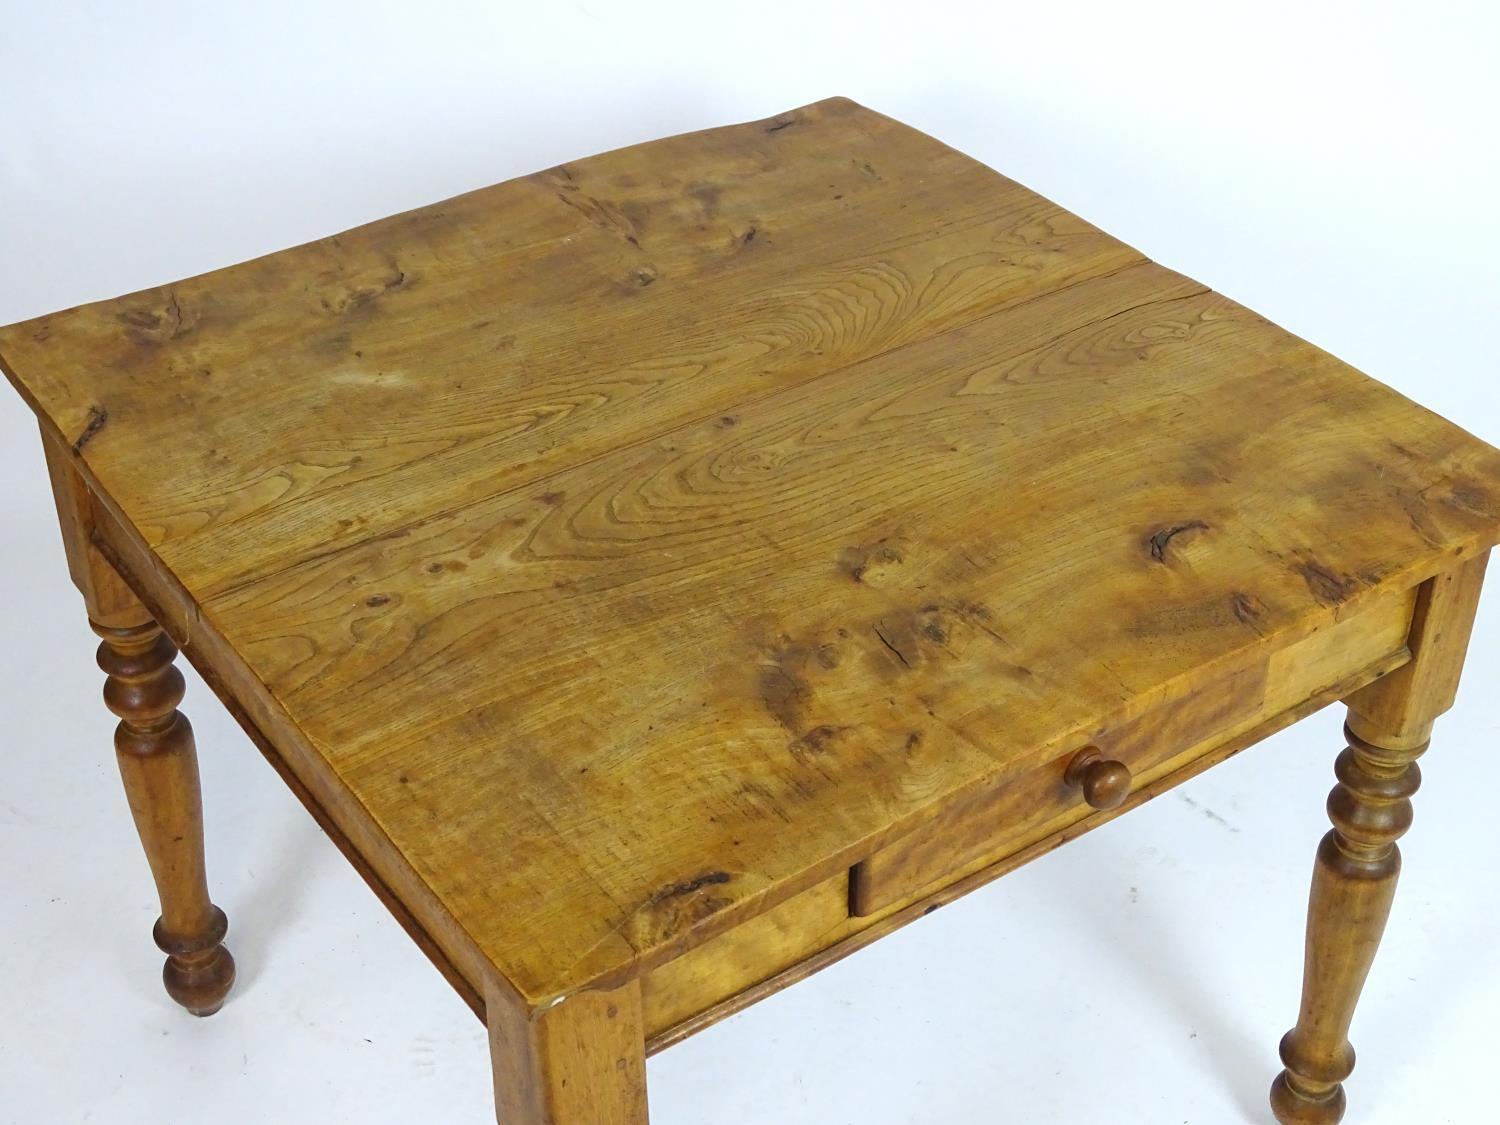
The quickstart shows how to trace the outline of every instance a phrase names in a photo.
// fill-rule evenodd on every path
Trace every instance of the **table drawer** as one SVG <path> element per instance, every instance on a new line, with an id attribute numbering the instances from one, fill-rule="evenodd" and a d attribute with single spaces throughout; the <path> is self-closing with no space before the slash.
<path id="1" fill-rule="evenodd" d="M 1100 761 L 1122 764 L 1130 773 L 1100 771 L 1093 796 L 1101 802 L 1137 791 L 1260 726 L 1275 729 L 1274 719 L 1309 699 L 1368 670 L 1384 671 L 1403 662 L 1416 591 L 1381 598 L 1358 612 L 1256 662 L 1227 673 L 1181 698 L 1171 699 L 1133 718 L 1108 724 L 1080 738 L 1062 754 L 1031 772 L 1011 777 L 949 809 L 920 830 L 881 849 L 855 867 L 851 877 L 851 912 L 857 916 L 873 915 L 914 900 L 1006 858 L 1093 816 L 1101 820 L 1112 814 L 1090 806 L 1068 767 L 1086 750 Z"/>

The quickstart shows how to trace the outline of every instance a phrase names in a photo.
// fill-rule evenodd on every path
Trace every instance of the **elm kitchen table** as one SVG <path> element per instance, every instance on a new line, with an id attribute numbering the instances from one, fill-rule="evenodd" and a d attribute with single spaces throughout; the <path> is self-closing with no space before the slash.
<path id="1" fill-rule="evenodd" d="M 1302 1009 L 1271 1098 L 1281 1122 L 1335 1122 L 1352 1065 L 1347 1028 L 1386 917 L 1432 721 L 1453 702 L 1488 550 L 1500 537 L 1500 453 L 1299 339 L 933 139 L 842 99 L 574 162 L 224 270 L 0 329 L 4 370 L 39 418 L 70 569 L 93 619 L 126 790 L 160 891 L 167 991 L 197 1015 L 218 1009 L 235 974 L 205 877 L 195 753 L 173 657 L 181 650 L 490 1031 L 500 1119 L 510 1125 L 638 1125 L 647 1119 L 644 1058 L 1191 776 L 1335 699 L 1349 705 L 1348 735 L 1315 868 Z"/>

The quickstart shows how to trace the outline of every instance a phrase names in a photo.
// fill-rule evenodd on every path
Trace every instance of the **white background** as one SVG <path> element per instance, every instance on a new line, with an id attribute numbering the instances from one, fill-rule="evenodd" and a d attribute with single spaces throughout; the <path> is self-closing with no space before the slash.
<path id="1" fill-rule="evenodd" d="M 838 92 L 912 123 L 995 166 L 1170 265 L 1210 284 L 1500 444 L 1494 339 L 1500 316 L 1496 111 L 1500 109 L 1500 28 L 1486 3 L 877 3 L 316 3 L 79 5 L 0 2 L 0 323 L 190 275 L 578 156 L 671 133 L 769 115 Z M 118 786 L 83 607 L 68 583 L 30 415 L 9 392 L 0 394 L 0 710 L 4 720 L 0 837 L 0 1122 L 475 1123 L 493 1119 L 484 1033 L 195 679 L 188 700 L 203 756 L 212 884 L 229 917 L 242 980 L 224 1013 L 203 1023 L 178 1012 L 159 989 L 152 890 Z M 652 1061 L 655 1125 L 825 1125 L 1263 1122 L 1276 1041 L 1295 1015 L 1305 890 L 1339 729 L 1331 710 L 1129 816 Z M 1422 1125 L 1492 1121 L 1493 1014 L 1500 1009 L 1495 861 L 1500 594 L 1482 605 L 1464 699 L 1437 731 L 1396 913 L 1357 1023 L 1351 1122 Z"/>

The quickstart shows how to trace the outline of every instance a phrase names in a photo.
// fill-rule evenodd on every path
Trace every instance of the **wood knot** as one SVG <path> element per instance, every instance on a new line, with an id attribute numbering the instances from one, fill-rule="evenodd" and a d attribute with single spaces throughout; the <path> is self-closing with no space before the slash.
<path id="1" fill-rule="evenodd" d="M 810 729 L 789 744 L 789 750 L 793 757 L 804 764 L 815 758 L 832 750 L 840 738 L 850 731 L 848 727 L 823 724 Z"/>
<path id="2" fill-rule="evenodd" d="M 1168 559 L 1168 550 L 1174 540 L 1192 533 L 1209 530 L 1209 525 L 1201 520 L 1192 520 L 1160 528 L 1147 537 L 1144 544 L 1150 557 L 1156 562 L 1166 563 Z"/>
<path id="3" fill-rule="evenodd" d="M 839 553 L 839 565 L 853 581 L 874 586 L 880 586 L 891 578 L 905 562 L 904 553 L 898 544 L 889 540 L 882 540 L 867 546 L 851 546 Z"/>
<path id="4" fill-rule="evenodd" d="M 127 337 L 137 344 L 149 346 L 161 345 L 186 335 L 196 327 L 196 316 L 183 306 L 174 291 L 166 290 L 161 295 L 164 299 L 158 307 L 140 306 L 121 312 L 118 317 Z"/>
<path id="5" fill-rule="evenodd" d="M 416 279 L 393 261 L 388 264 L 334 277 L 316 289 L 314 294 L 320 307 L 327 313 L 337 316 L 371 308 L 384 297 L 411 287 Z"/>
<path id="6" fill-rule="evenodd" d="M 83 429 L 73 443 L 72 447 L 74 454 L 81 453 L 86 445 L 103 430 L 109 419 L 108 409 L 98 405 L 91 405 Z"/>
<path id="7" fill-rule="evenodd" d="M 706 918 L 730 905 L 734 897 L 718 890 L 733 883 L 734 875 L 724 870 L 709 870 L 684 880 L 667 884 L 654 891 L 628 918 L 623 931 L 629 940 L 645 944 L 653 944 L 689 930 Z"/>
<path id="8" fill-rule="evenodd" d="M 1313 558 L 1309 557 L 1297 563 L 1295 568 L 1316 600 L 1324 606 L 1335 607 L 1343 603 L 1360 588 L 1360 582 L 1351 576 L 1337 574 Z"/>

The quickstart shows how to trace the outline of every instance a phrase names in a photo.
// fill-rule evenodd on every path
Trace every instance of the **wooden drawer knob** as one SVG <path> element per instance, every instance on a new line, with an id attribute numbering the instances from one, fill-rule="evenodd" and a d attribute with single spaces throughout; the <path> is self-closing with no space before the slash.
<path id="1" fill-rule="evenodd" d="M 1114 809 L 1122 805 L 1131 792 L 1132 776 L 1128 767 L 1121 762 L 1105 758 L 1099 750 L 1091 747 L 1079 752 L 1070 762 L 1065 775 L 1065 781 L 1069 786 L 1080 789 L 1087 804 L 1096 810 Z"/>

